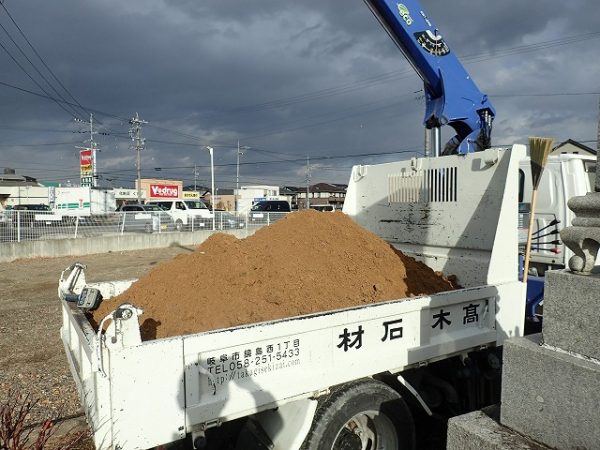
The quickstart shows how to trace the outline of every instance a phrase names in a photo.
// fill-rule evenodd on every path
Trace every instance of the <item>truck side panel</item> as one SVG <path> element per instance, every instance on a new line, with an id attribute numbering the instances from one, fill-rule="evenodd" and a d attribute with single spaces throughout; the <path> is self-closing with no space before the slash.
<path id="1" fill-rule="evenodd" d="M 114 447 L 144 449 L 185 438 L 185 433 L 183 356 L 181 339 L 173 339 L 163 342 L 153 341 L 141 346 L 124 348 L 114 357 L 110 357 L 110 382 L 112 442 Z"/>
<path id="2" fill-rule="evenodd" d="M 273 322 L 268 324 L 194 335 L 184 337 L 187 423 L 191 424 L 208 422 L 217 418 L 228 420 L 254 413 L 295 398 L 306 397 L 331 386 L 385 371 L 399 371 L 409 366 L 435 360 L 470 349 L 497 344 L 496 303 L 501 297 L 507 305 L 521 290 L 520 282 L 501 286 L 468 289 L 401 301 L 396 301 L 347 310 Z M 511 329 L 509 334 L 520 333 Z"/>

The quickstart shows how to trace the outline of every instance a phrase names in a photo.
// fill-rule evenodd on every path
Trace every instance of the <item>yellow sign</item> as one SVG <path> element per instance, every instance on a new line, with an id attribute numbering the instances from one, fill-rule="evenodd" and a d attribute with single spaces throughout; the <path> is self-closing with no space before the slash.
<path id="1" fill-rule="evenodd" d="M 184 190 L 182 194 L 184 199 L 199 199 L 199 192 L 185 191 Z"/>

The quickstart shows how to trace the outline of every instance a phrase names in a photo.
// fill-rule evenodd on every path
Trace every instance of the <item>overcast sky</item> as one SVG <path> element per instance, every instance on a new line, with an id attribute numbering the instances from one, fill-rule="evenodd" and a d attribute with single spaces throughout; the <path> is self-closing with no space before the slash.
<path id="1" fill-rule="evenodd" d="M 204 146 L 214 146 L 217 188 L 235 188 L 237 143 L 245 148 L 239 166 L 241 184 L 306 185 L 308 156 L 311 182 L 347 183 L 352 164 L 378 163 L 423 154 L 423 115 L 422 82 L 361 0 L 243 1 L 217 0 L 3 0 L 6 9 L 65 89 L 52 77 L 19 32 L 4 9 L 0 7 L 0 54 L 0 145 L 0 165 L 45 181 L 79 182 L 78 148 L 84 144 L 86 126 L 75 122 L 74 115 L 88 120 L 90 111 L 98 121 L 98 169 L 103 186 L 131 186 L 136 176 L 135 155 L 128 133 L 128 120 L 136 114 L 149 123 L 142 128 L 147 147 L 142 154 L 142 176 L 194 181 L 194 165 L 198 166 L 198 184 L 210 185 L 209 155 Z M 500 2 L 464 0 L 422 0 L 422 6 L 482 91 L 488 94 L 497 111 L 492 138 L 497 146 L 526 142 L 529 135 L 553 136 L 558 143 L 571 137 L 596 148 L 600 80 L 600 11 L 597 0 L 504 0 Z M 4 28 L 53 86 L 49 87 L 11 41 Z M 50 100 L 43 95 L 82 105 L 73 107 Z"/>

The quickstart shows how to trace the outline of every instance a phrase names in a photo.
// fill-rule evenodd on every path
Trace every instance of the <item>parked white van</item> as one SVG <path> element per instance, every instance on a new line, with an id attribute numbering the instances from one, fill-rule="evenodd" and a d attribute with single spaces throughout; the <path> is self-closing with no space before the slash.
<path id="1" fill-rule="evenodd" d="M 203 229 L 212 227 L 213 214 L 201 200 L 187 200 L 177 199 L 175 200 L 164 200 L 147 202 L 147 204 L 158 206 L 169 213 L 175 223 L 175 226 L 178 231 L 187 230 Z"/>

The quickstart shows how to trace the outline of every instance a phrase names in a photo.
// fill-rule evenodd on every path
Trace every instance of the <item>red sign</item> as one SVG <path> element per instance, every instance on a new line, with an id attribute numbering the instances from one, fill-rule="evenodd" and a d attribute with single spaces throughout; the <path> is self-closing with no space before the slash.
<path id="1" fill-rule="evenodd" d="M 154 198 L 179 198 L 179 185 L 168 185 L 150 184 L 150 196 Z"/>
<path id="2" fill-rule="evenodd" d="M 93 175 L 93 153 L 91 149 L 80 150 L 80 170 L 81 186 L 87 186 L 91 185 L 91 178 Z"/>
<path id="3" fill-rule="evenodd" d="M 90 149 L 80 150 L 80 165 L 83 166 L 88 166 L 92 164 L 92 150 Z"/>

